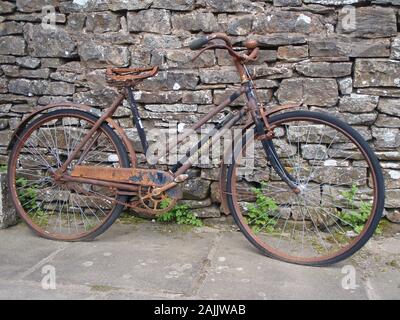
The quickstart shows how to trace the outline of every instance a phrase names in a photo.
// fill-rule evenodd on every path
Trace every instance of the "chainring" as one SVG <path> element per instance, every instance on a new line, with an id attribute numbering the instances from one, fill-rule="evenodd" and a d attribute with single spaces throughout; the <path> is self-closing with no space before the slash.
<path id="1" fill-rule="evenodd" d="M 147 186 L 139 186 L 138 191 L 138 195 L 139 201 L 135 202 L 139 205 L 133 207 L 133 210 L 146 216 L 147 217 L 155 217 L 160 215 L 169 211 L 176 205 L 177 199 L 174 199 L 168 196 L 166 192 L 163 192 L 155 197 L 152 193 L 155 187 Z"/>

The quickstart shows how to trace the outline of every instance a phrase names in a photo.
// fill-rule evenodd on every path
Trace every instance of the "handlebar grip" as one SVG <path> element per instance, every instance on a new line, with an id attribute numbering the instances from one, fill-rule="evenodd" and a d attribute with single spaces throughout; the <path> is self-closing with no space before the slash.
<path id="1" fill-rule="evenodd" d="M 194 40 L 189 44 L 189 48 L 192 50 L 197 50 L 199 49 L 209 42 L 209 38 L 207 36 L 203 36 L 203 37 L 198 38 Z"/>

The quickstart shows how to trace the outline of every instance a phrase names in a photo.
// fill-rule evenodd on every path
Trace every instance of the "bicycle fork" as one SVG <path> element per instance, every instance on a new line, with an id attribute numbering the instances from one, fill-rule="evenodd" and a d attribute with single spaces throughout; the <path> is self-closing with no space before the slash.
<path id="1" fill-rule="evenodd" d="M 252 86 L 250 82 L 246 91 L 246 95 L 248 102 L 248 106 L 252 117 L 255 123 L 255 133 L 259 136 L 262 144 L 263 148 L 268 160 L 275 171 L 284 182 L 297 194 L 301 191 L 298 185 L 296 180 L 286 169 L 280 160 L 279 156 L 276 151 L 274 144 L 271 140 L 273 137 L 273 132 L 270 130 L 268 122 L 265 116 L 261 112 L 258 102 Z M 265 133 L 265 129 L 269 130 Z"/>

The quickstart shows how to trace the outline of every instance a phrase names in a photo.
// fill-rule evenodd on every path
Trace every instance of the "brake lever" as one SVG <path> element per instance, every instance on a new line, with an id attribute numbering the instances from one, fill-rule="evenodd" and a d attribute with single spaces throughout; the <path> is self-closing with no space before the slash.
<path id="1" fill-rule="evenodd" d="M 246 62 L 253 62 L 257 60 L 258 59 L 259 49 L 258 47 L 256 48 L 250 52 L 251 51 L 249 49 L 250 54 L 243 54 L 242 57 L 245 63 Z"/>
<path id="2" fill-rule="evenodd" d="M 231 56 L 232 56 L 238 59 L 243 59 L 243 57 L 238 54 L 231 48 L 225 45 L 217 44 L 213 44 L 207 46 L 202 49 L 190 60 L 188 61 L 193 61 L 197 59 L 204 51 L 214 49 L 227 49 Z"/>

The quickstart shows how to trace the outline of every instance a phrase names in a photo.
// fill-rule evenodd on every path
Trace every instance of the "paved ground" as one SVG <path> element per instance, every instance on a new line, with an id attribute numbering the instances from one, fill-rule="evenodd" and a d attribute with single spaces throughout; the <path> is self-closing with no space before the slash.
<path id="1" fill-rule="evenodd" d="M 226 227 L 207 227 L 189 230 L 184 227 L 147 222 L 130 224 L 117 223 L 94 242 L 62 243 L 42 239 L 32 234 L 24 224 L 0 231 L 0 299 L 62 299 L 66 298 L 87 299 L 297 299 L 400 299 L 400 230 L 391 230 L 391 238 L 375 238 L 357 255 L 345 262 L 328 268 L 313 268 L 291 265 L 272 260 L 259 254 L 239 232 L 226 231 Z M 43 271 L 48 265 L 56 267 L 56 290 L 46 290 L 42 288 Z M 356 289 L 343 290 L 342 283 L 350 264 L 355 268 Z"/>

